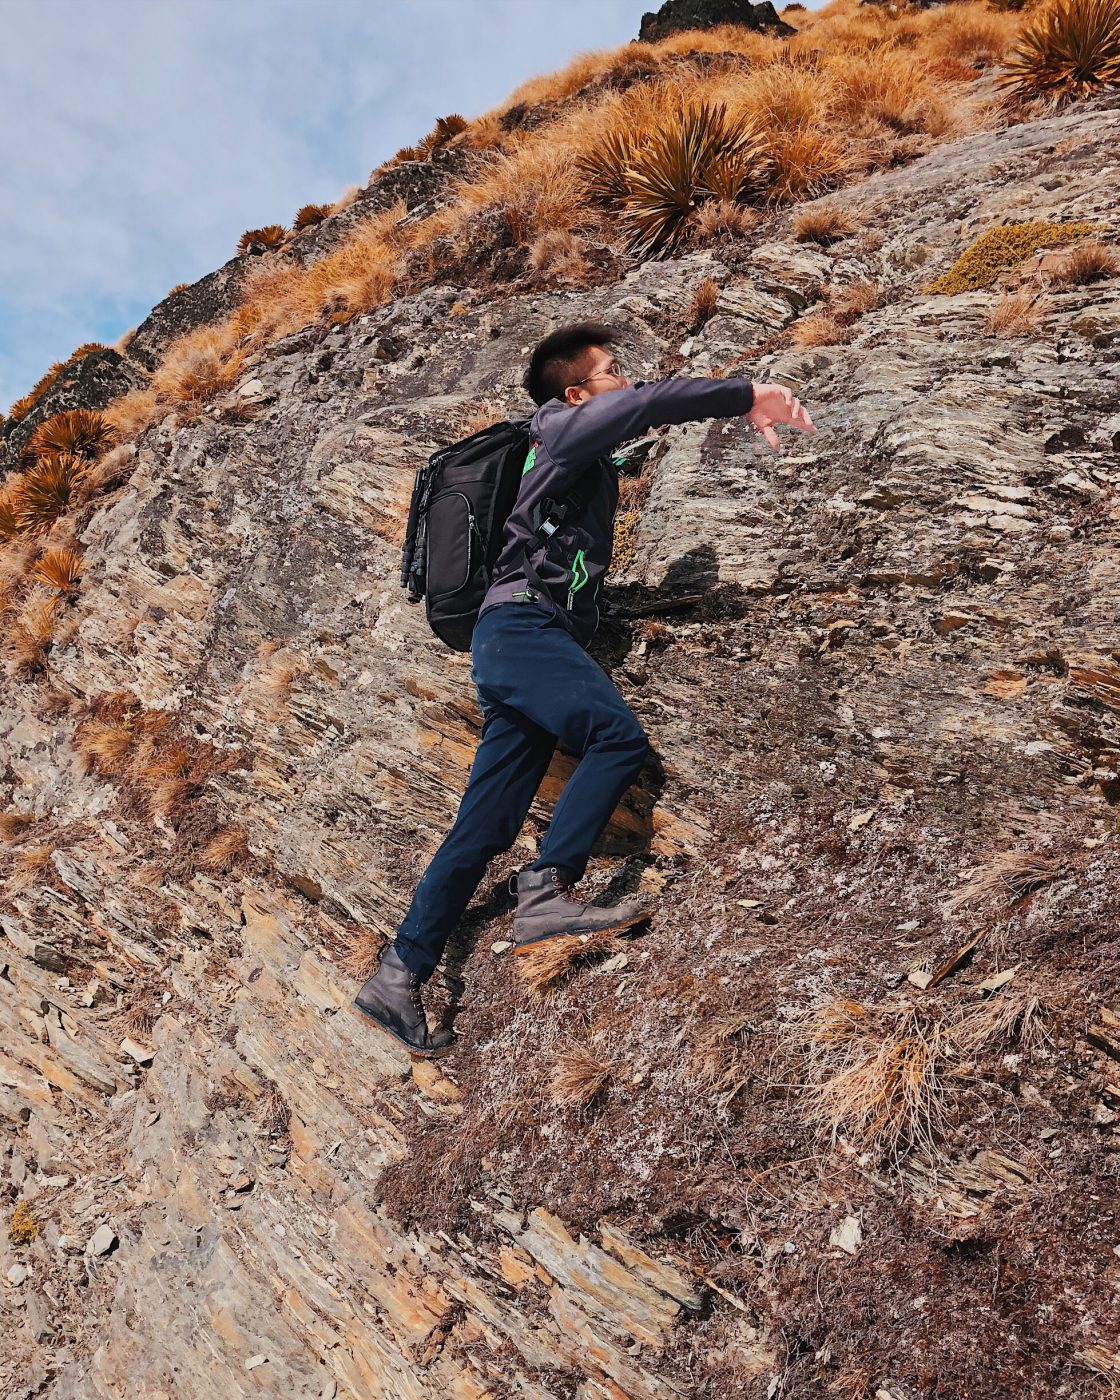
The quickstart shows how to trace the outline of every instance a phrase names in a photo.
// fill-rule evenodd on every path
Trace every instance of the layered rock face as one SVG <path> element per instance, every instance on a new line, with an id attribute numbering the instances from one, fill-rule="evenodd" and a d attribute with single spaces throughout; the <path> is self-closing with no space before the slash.
<path id="1" fill-rule="evenodd" d="M 0 1375 L 10 1396 L 211 1400 L 217 1396 L 666 1400 L 678 1396 L 1103 1396 L 1117 1358 L 1116 1061 L 1117 805 L 1120 795 L 1120 281 L 1049 290 L 1040 332 L 1008 339 L 984 328 L 996 291 L 929 297 L 920 290 L 990 225 L 1028 220 L 1089 220 L 1116 238 L 1120 100 L 1103 98 L 1040 121 L 952 143 L 836 197 L 863 231 L 824 248 L 795 241 L 788 212 L 768 219 L 748 253 L 694 252 L 594 290 L 485 299 L 453 286 L 418 293 L 328 334 L 315 327 L 269 348 L 215 411 L 154 425 L 139 442 L 130 479 L 89 512 L 81 533 L 87 572 L 41 678 L 6 681 L 0 704 L 0 806 L 34 816 L 12 845 L 0 923 L 0 1189 L 26 1225 L 0 1237 Z M 559 753 L 518 846 L 492 869 L 437 986 L 458 1011 L 459 1051 L 437 1069 L 417 1065 L 350 1015 L 349 1001 L 456 811 L 480 725 L 466 658 L 441 649 L 398 586 L 399 544 L 414 468 L 480 410 L 517 412 L 527 349 L 560 320 L 595 316 L 620 326 L 629 373 L 763 373 L 794 387 L 819 427 L 774 455 L 737 419 L 658 432 L 645 504 L 626 518 L 609 613 L 594 648 L 650 734 L 659 759 L 618 810 L 591 870 L 591 885 L 640 884 L 661 900 L 653 931 L 534 1000 L 503 953 L 502 875 L 529 860 L 574 758 Z M 917 1017 L 936 1044 L 944 1115 L 933 1146 L 892 1168 L 845 1128 L 834 1144 L 815 1129 L 798 1017 L 830 999 L 875 1015 Z M 842 345 L 757 351 L 822 297 L 861 279 L 882 292 Z M 949 1029 L 1025 985 L 1036 988 L 1038 1038 L 949 1041 Z M 607 1086 L 579 1109 L 554 1092 L 556 1062 L 576 1042 L 598 1055 Z M 123 772 L 146 742 L 185 798 L 165 820 Z M 693 335 L 685 324 L 696 285 L 717 282 L 716 313 Z M 84 761 L 97 724 L 119 733 Z"/>

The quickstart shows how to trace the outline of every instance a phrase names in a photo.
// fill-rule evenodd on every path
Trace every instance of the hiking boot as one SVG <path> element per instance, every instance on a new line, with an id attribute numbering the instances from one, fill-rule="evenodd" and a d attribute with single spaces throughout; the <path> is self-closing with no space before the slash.
<path id="1" fill-rule="evenodd" d="M 353 1004 L 359 1014 L 373 1025 L 391 1036 L 416 1056 L 430 1058 L 447 1053 L 456 1039 L 450 1030 L 442 1028 L 433 1033 L 429 1029 L 421 998 L 421 979 L 404 964 L 390 944 L 383 954 L 377 972 L 361 986 Z"/>
<path id="2" fill-rule="evenodd" d="M 623 930 L 650 918 L 649 910 L 637 902 L 598 906 L 579 899 L 573 883 L 564 877 L 556 867 L 543 870 L 525 869 L 511 879 L 516 881 L 517 904 L 513 920 L 514 953 L 519 954 L 550 938 Z"/>

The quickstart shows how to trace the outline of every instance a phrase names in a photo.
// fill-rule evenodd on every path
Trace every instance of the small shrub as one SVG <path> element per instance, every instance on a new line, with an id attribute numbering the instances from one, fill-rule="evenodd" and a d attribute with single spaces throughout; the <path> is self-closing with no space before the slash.
<path id="1" fill-rule="evenodd" d="M 327 204 L 320 204 L 310 203 L 303 206 L 298 210 L 293 223 L 293 230 L 299 231 L 316 225 L 323 221 L 332 211 L 332 206 Z"/>
<path id="2" fill-rule="evenodd" d="M 237 245 L 237 254 L 246 254 L 253 244 L 263 245 L 266 249 L 272 249 L 281 245 L 286 237 L 287 230 L 279 224 L 275 224 L 245 231 L 241 236 Z"/>
<path id="3" fill-rule="evenodd" d="M 51 455 L 65 454 L 92 461 L 113 444 L 115 436 L 112 426 L 101 412 L 79 408 L 58 413 L 40 423 L 29 439 L 24 453 L 40 458 Z"/>
<path id="4" fill-rule="evenodd" d="M 1058 267 L 1050 275 L 1051 282 L 1058 286 L 1084 285 L 1120 274 L 1120 257 L 1116 250 L 1099 240 L 1095 239 L 1080 245 L 1069 252 Z"/>
<path id="5" fill-rule="evenodd" d="M 988 333 L 997 336 L 1012 337 L 1034 334 L 1041 328 L 1042 320 L 1037 293 L 1022 288 L 1010 295 L 1004 295 L 988 313 L 985 319 L 985 326 Z"/>
<path id="6" fill-rule="evenodd" d="M 1103 87 L 1120 83 L 1120 0 L 1057 0 L 1056 4 L 1023 31 L 998 81 L 1021 99 L 1047 95 L 1063 102 L 1084 98 Z"/>
<path id="7" fill-rule="evenodd" d="M 924 289 L 927 294 L 951 295 L 988 286 L 1000 273 L 1017 264 L 1048 244 L 1069 241 L 1099 231 L 1099 226 L 1083 222 L 1060 223 L 1028 222 L 1020 224 L 998 226 L 982 234 L 956 261 L 949 269 Z"/>
<path id="8" fill-rule="evenodd" d="M 16 1206 L 8 1225 L 8 1237 L 13 1245 L 25 1245 L 35 1240 L 40 1234 L 40 1227 L 32 1212 L 29 1203 L 21 1200 Z"/>
<path id="9" fill-rule="evenodd" d="M 798 211 L 793 220 L 792 229 L 795 239 L 800 242 L 812 242 L 826 246 L 857 231 L 857 226 L 849 212 L 832 203 L 819 203 Z"/>
<path id="10" fill-rule="evenodd" d="M 43 459 L 25 473 L 20 483 L 14 502 L 20 533 L 33 536 L 41 533 L 76 503 L 76 492 L 87 470 L 87 464 L 82 458 L 68 454 L 60 454 Z"/>

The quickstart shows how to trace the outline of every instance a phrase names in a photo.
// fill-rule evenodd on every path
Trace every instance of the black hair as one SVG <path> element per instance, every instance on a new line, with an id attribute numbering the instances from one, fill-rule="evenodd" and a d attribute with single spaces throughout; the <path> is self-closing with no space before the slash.
<path id="1" fill-rule="evenodd" d="M 524 378 L 524 386 L 538 407 L 554 397 L 563 397 L 565 390 L 578 379 L 586 351 L 591 348 L 609 346 L 618 340 L 617 332 L 610 326 L 601 322 L 583 321 L 562 326 L 540 341 L 533 351 Z"/>

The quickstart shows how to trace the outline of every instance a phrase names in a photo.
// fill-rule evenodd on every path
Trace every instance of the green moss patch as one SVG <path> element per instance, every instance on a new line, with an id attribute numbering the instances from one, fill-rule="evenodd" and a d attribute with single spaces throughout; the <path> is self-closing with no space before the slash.
<path id="1" fill-rule="evenodd" d="M 956 261 L 949 269 L 924 289 L 927 294 L 951 295 L 988 286 L 1003 271 L 1016 265 L 1041 248 L 1057 242 L 1066 242 L 1101 231 L 1101 226 L 1083 222 L 1029 222 L 996 227 L 982 234 Z"/>

